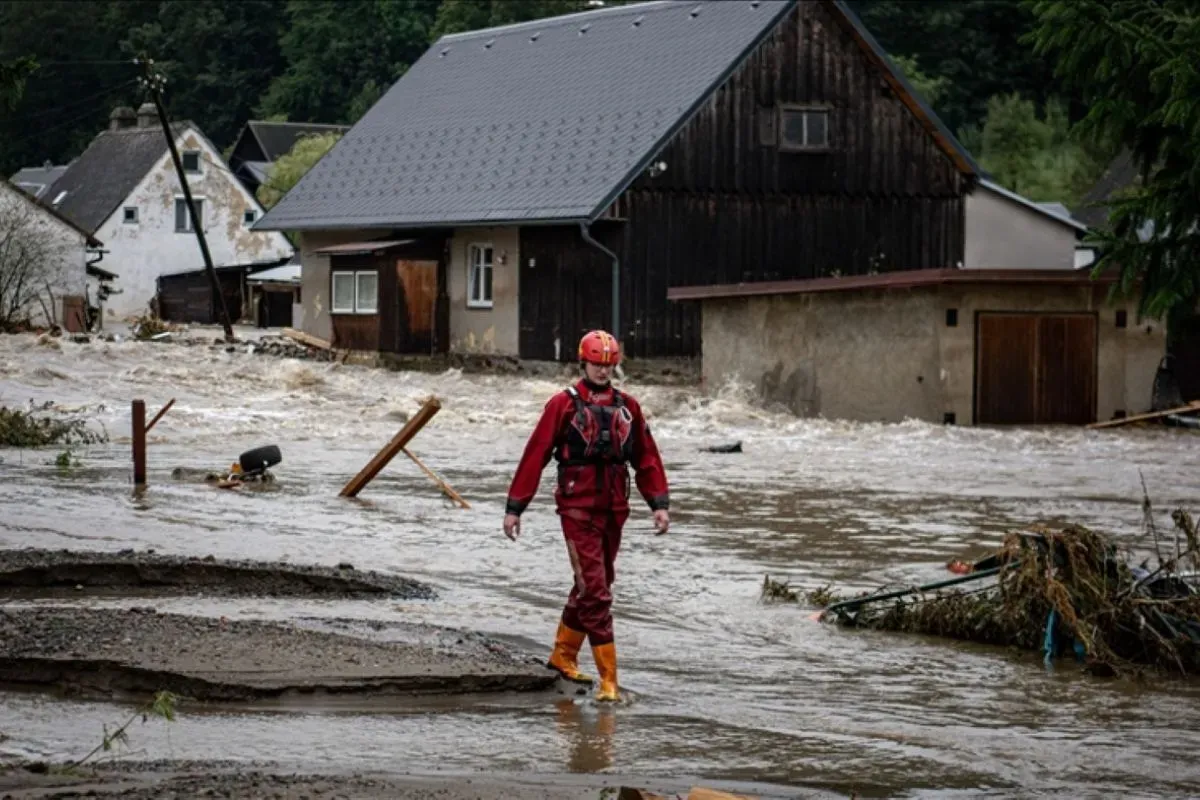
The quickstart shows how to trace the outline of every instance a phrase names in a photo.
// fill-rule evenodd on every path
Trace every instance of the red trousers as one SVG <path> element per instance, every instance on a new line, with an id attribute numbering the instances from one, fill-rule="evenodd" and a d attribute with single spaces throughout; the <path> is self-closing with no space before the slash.
<path id="1" fill-rule="evenodd" d="M 611 588 L 615 575 L 615 563 L 628 511 L 609 512 L 568 508 L 559 511 L 567 548 L 574 574 L 574 584 L 562 614 L 563 623 L 577 631 L 585 632 L 592 647 L 614 641 Z"/>

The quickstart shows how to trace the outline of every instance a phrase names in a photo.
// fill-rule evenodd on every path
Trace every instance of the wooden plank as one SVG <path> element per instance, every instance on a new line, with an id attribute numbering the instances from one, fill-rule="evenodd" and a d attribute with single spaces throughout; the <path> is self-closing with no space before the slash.
<path id="1" fill-rule="evenodd" d="M 282 335 L 308 346 L 314 347 L 325 350 L 333 349 L 331 343 L 322 339 L 286 326 L 281 330 Z"/>
<path id="2" fill-rule="evenodd" d="M 145 428 L 145 433 L 148 433 L 162 417 L 173 405 L 176 398 L 172 398 L 155 416 Z"/>
<path id="3" fill-rule="evenodd" d="M 1161 418 L 1166 416 L 1194 411 L 1200 411 L 1200 400 L 1195 400 L 1186 405 L 1170 409 L 1146 413 L 1118 419 L 1093 423 L 1085 427 L 1095 429 L 1117 427 L 1137 422 Z"/>
<path id="4" fill-rule="evenodd" d="M 145 401 L 140 399 L 132 401 L 132 414 L 131 425 L 133 469 L 133 481 L 136 486 L 144 486 L 146 482 L 146 436 L 145 413 Z"/>
<path id="5" fill-rule="evenodd" d="M 441 408 L 440 400 L 432 396 L 421 408 L 403 427 L 384 448 L 380 450 L 362 470 L 344 486 L 339 495 L 343 497 L 355 497 L 412 439 Z"/>
<path id="6" fill-rule="evenodd" d="M 429 477 L 438 485 L 442 492 L 464 508 L 470 508 L 469 504 L 443 479 L 431 470 L 406 448 L 401 448 L 402 452 L 407 456 Z"/>
<path id="7" fill-rule="evenodd" d="M 757 798 L 747 795 L 739 795 L 698 786 L 692 788 L 687 796 L 687 800 L 757 800 Z"/>

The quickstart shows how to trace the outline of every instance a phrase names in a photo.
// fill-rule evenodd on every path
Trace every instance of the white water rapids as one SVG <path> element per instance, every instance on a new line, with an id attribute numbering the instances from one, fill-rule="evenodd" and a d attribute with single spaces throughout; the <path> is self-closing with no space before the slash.
<path id="1" fill-rule="evenodd" d="M 1067 662 L 1048 674 L 1035 655 L 919 637 L 847 631 L 811 622 L 806 608 L 758 604 L 764 573 L 806 589 L 832 583 L 839 591 L 944 577 L 947 559 L 977 556 L 1015 526 L 1035 521 L 1075 521 L 1127 538 L 1141 536 L 1141 469 L 1164 531 L 1177 505 L 1200 513 L 1200 438 L 1178 430 L 978 429 L 914 423 L 882 425 L 803 420 L 757 408 L 736 385 L 707 397 L 689 388 L 626 385 L 646 408 L 672 483 L 672 531 L 656 539 L 643 505 L 626 526 L 614 590 L 621 681 L 637 698 L 614 714 L 519 699 L 431 708 L 263 708 L 184 714 L 164 732 L 153 727 L 131 731 L 142 758 L 274 760 L 313 767 L 614 772 L 750 780 L 893 796 L 988 792 L 1006 796 L 1196 796 L 1199 690 L 1184 684 L 1141 686 L 1080 676 Z M 39 345 L 33 336 L 0 336 L 0 405 L 52 404 L 77 410 L 114 437 L 109 444 L 72 448 L 81 465 L 61 470 L 52 450 L 0 450 L 0 536 L 3 546 L 111 550 L 152 547 L 162 552 L 354 565 L 400 573 L 435 584 L 441 599 L 400 603 L 275 600 L 176 600 L 155 602 L 160 610 L 273 619 L 324 617 L 418 620 L 516 638 L 537 654 L 547 650 L 570 579 L 546 474 L 515 545 L 500 533 L 505 491 L 529 431 L 558 382 L 515 377 L 401 372 L 275 358 L 212 347 L 127 342 Z M 91 749 L 102 724 L 121 716 L 110 704 L 54 700 L 27 693 L 0 693 L 0 754 L 62 759 Z M 410 448 L 470 500 L 471 510 L 455 508 L 411 462 L 399 456 L 352 502 L 336 493 L 432 393 L 444 407 Z M 174 467 L 222 470 L 244 450 L 273 442 L 284 453 L 272 492 L 227 492 L 170 478 Z M 129 400 L 145 398 L 150 416 L 172 396 L 177 402 L 149 436 L 149 490 L 130 492 Z M 738 440 L 743 454 L 713 454 L 700 448 Z"/>

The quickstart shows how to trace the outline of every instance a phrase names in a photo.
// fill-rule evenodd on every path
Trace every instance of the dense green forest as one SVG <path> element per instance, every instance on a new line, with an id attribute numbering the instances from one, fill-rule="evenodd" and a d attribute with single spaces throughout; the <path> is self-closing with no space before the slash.
<path id="1" fill-rule="evenodd" d="M 1200 53 L 1200 4 L 1195 0 L 847 0 L 931 105 L 998 182 L 1035 200 L 1060 201 L 1073 208 L 1120 150 L 1133 154 L 1144 187 L 1113 214 L 1105 252 L 1120 265 L 1128 291 L 1135 279 L 1147 281 L 1143 309 L 1154 313 L 1192 305 L 1200 291 Z M 133 56 L 144 52 L 161 64 L 168 76 L 166 99 L 171 117 L 194 119 L 220 148 L 227 148 L 247 119 L 353 123 L 438 37 L 448 33 L 581 10 L 601 4 L 598 0 L 79 0 L 0 0 L 0 168 L 7 176 L 22 166 L 70 161 L 105 126 L 112 107 L 141 103 Z M 1140 241 L 1145 230 L 1157 231 L 1152 242 Z"/>
<path id="2" fill-rule="evenodd" d="M 0 167 L 6 175 L 23 166 L 70 160 L 106 123 L 106 116 L 114 105 L 140 103 L 132 57 L 143 51 L 165 64 L 169 80 L 166 97 L 171 116 L 196 120 L 220 148 L 227 147 L 249 117 L 343 123 L 356 121 L 439 35 L 588 8 L 587 0 L 215 0 L 42 0 L 4 0 L 0 5 L 0 63 L 33 56 L 38 66 L 26 79 L 21 100 L 0 112 Z M 1069 139 L 1070 120 L 1082 113 L 1077 96 L 1058 85 L 1048 64 L 1022 39 L 1033 29 L 1034 15 L 1020 0 L 856 0 L 851 4 L 951 127 L 1002 182 L 1037 199 L 1073 200 L 1095 175 L 1097 162 Z"/>

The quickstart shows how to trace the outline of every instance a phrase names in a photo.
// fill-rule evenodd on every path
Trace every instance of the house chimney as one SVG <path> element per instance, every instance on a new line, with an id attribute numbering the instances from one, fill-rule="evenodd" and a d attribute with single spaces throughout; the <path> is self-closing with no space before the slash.
<path id="1" fill-rule="evenodd" d="M 118 106 L 111 112 L 110 117 L 109 130 L 112 131 L 135 127 L 137 120 L 136 112 L 131 108 L 127 106 Z"/>
<path id="2" fill-rule="evenodd" d="M 157 110 L 154 104 L 149 102 L 145 102 L 138 108 L 137 115 L 137 127 L 144 128 L 157 126 L 159 122 Z"/>

